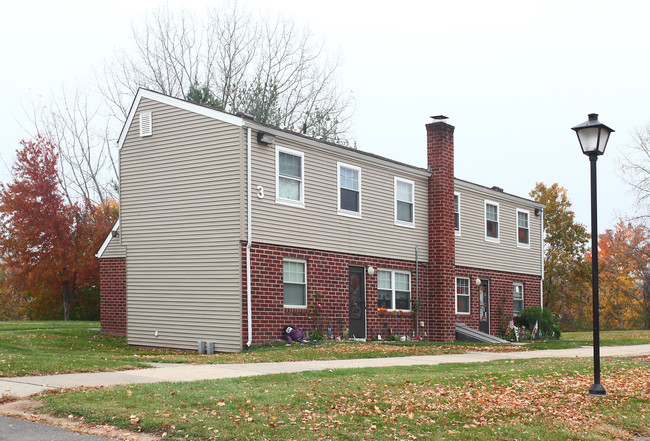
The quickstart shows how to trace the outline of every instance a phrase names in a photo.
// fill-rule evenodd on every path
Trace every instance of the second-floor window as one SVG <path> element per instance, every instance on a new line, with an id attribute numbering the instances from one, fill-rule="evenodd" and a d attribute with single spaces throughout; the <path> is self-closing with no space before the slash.
<path id="1" fill-rule="evenodd" d="M 498 203 L 487 201 L 485 201 L 485 240 L 493 242 L 499 242 L 499 207 Z"/>
<path id="2" fill-rule="evenodd" d="M 524 210 L 517 209 L 516 213 L 517 215 L 517 242 L 518 246 L 526 248 L 530 246 L 529 232 L 529 212 Z"/>
<path id="3" fill-rule="evenodd" d="M 395 189 L 395 224 L 400 225 L 414 227 L 414 183 L 411 181 L 395 177 L 394 181 Z"/>
<path id="4" fill-rule="evenodd" d="M 338 210 L 339 214 L 349 215 L 357 217 L 361 216 L 361 168 L 341 163 L 338 163 Z"/>
<path id="5" fill-rule="evenodd" d="M 455 192 L 454 197 L 454 224 L 455 234 L 460 236 L 460 194 Z"/>
<path id="6" fill-rule="evenodd" d="M 303 154 L 304 153 L 280 147 L 276 147 L 276 190 L 277 188 L 276 201 L 278 202 L 296 206 L 304 206 Z"/>

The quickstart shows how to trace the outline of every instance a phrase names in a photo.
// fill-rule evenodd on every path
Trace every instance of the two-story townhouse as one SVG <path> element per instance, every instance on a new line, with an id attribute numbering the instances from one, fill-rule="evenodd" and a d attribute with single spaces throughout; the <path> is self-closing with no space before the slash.
<path id="1" fill-rule="evenodd" d="M 120 138 L 120 219 L 100 250 L 102 331 L 127 336 L 129 345 L 194 349 L 198 340 L 213 341 L 217 351 L 239 351 L 242 346 L 279 339 L 284 324 L 311 330 L 317 322 L 333 337 L 366 339 L 389 334 L 420 335 L 433 340 L 454 340 L 456 322 L 494 334 L 521 307 L 541 304 L 541 204 L 454 178 L 453 127 L 441 120 L 427 125 L 428 167 L 421 168 L 261 124 L 244 115 L 233 115 L 142 89 L 137 93 Z"/>
<path id="2" fill-rule="evenodd" d="M 455 280 L 456 292 L 455 311 L 457 323 L 464 323 L 473 328 L 491 334 L 499 333 L 513 315 L 517 315 L 524 307 L 542 305 L 541 279 L 543 275 L 542 235 L 541 230 L 543 223 L 543 206 L 519 197 L 505 193 L 498 187 L 486 188 L 476 184 L 456 179 L 454 200 L 455 232 Z"/>

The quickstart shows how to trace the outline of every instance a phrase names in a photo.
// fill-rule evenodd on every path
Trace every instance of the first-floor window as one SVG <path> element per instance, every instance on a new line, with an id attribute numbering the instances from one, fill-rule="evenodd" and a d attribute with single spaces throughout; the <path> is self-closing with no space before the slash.
<path id="1" fill-rule="evenodd" d="M 284 260 L 283 265 L 284 304 L 285 307 L 307 307 L 306 273 L 306 262 L 297 260 Z"/>
<path id="2" fill-rule="evenodd" d="M 411 310 L 411 292 L 410 273 L 401 271 L 378 270 L 378 308 L 384 308 L 390 310 Z"/>
<path id="3" fill-rule="evenodd" d="M 519 283 L 515 283 L 513 286 L 513 314 L 518 315 L 523 309 L 523 284 Z"/>
<path id="4" fill-rule="evenodd" d="M 469 278 L 461 277 L 456 277 L 456 314 L 470 314 L 470 283 Z"/>

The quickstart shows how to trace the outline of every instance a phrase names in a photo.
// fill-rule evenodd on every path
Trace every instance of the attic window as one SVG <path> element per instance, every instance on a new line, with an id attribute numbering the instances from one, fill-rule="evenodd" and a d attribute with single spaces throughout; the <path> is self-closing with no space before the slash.
<path id="1" fill-rule="evenodd" d="M 142 137 L 151 136 L 152 134 L 152 112 L 146 113 L 140 113 L 140 136 Z"/>

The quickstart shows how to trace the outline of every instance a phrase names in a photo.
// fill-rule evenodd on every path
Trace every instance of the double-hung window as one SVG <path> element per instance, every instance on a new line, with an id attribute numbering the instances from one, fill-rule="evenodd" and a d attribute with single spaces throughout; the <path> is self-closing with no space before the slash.
<path id="1" fill-rule="evenodd" d="M 378 308 L 390 310 L 411 310 L 411 285 L 410 281 L 411 277 L 410 272 L 383 270 L 377 270 L 378 282 Z"/>
<path id="2" fill-rule="evenodd" d="M 495 202 L 485 201 L 485 240 L 492 242 L 499 242 L 499 204 Z"/>
<path id="3" fill-rule="evenodd" d="M 529 222 L 529 212 L 524 210 L 516 209 L 517 221 L 517 244 L 519 247 L 530 248 L 530 238 L 529 231 L 530 233 Z"/>
<path id="4" fill-rule="evenodd" d="M 454 225 L 455 233 L 458 237 L 461 233 L 460 224 L 460 193 L 455 192 L 457 193 L 454 193 Z"/>
<path id="5" fill-rule="evenodd" d="M 337 164 L 338 172 L 338 213 L 344 215 L 357 217 L 361 217 L 361 168 L 338 162 Z"/>
<path id="6" fill-rule="evenodd" d="M 513 315 L 518 315 L 523 309 L 523 284 L 519 283 L 513 283 Z"/>
<path id="7" fill-rule="evenodd" d="M 395 224 L 404 226 L 413 227 L 415 226 L 414 215 L 414 182 L 412 181 L 395 177 L 394 182 L 395 205 L 394 209 L 395 213 Z"/>
<path id="8" fill-rule="evenodd" d="M 456 308 L 455 310 L 456 314 L 470 314 L 470 282 L 469 278 L 463 277 L 456 277 Z"/>
<path id="9" fill-rule="evenodd" d="M 304 169 L 303 164 L 304 154 L 300 152 L 276 146 L 276 202 L 296 206 L 304 207 Z"/>
<path id="10" fill-rule="evenodd" d="M 306 261 L 286 259 L 283 262 L 283 280 L 284 302 L 284 307 L 296 308 L 307 308 Z"/>

